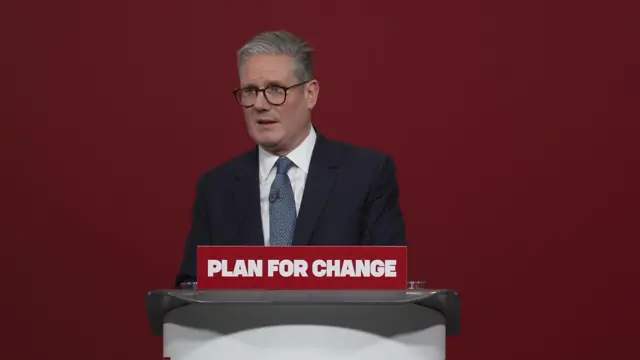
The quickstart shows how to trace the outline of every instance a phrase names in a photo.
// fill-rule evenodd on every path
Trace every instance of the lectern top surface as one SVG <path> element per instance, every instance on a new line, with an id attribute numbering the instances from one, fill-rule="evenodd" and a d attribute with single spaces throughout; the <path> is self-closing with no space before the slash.
<path id="1" fill-rule="evenodd" d="M 414 302 L 423 298 L 436 294 L 442 290 L 418 290 L 396 291 L 383 291 L 363 290 L 359 291 L 349 290 L 317 290 L 311 291 L 299 290 L 295 291 L 289 290 L 204 290 L 172 290 L 167 292 L 167 295 L 191 302 L 216 303 L 240 302 L 259 303 L 395 303 Z"/>
<path id="2" fill-rule="evenodd" d="M 459 330 L 460 302 L 459 296 L 454 290 L 440 289 L 413 289 L 396 291 L 346 290 L 316 290 L 312 291 L 300 290 L 295 291 L 285 290 L 203 290 L 184 289 L 180 290 L 155 290 L 148 293 L 147 298 L 147 310 L 150 323 L 155 334 L 162 334 L 162 325 L 165 314 L 174 309 L 192 304 L 223 304 L 228 303 L 263 304 L 316 305 L 329 304 L 333 305 L 368 304 L 387 304 L 391 306 L 404 304 L 421 306 L 437 310 L 444 314 L 447 319 L 447 333 L 456 334 Z"/>

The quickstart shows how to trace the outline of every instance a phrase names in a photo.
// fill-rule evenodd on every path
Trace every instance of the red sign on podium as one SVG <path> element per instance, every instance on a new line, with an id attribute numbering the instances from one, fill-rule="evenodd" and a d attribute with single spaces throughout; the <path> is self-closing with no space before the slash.
<path id="1" fill-rule="evenodd" d="M 407 290 L 407 248 L 398 246 L 373 246 L 369 247 L 357 246 L 350 247 L 340 246 L 269 247 L 247 246 L 234 247 L 226 246 L 200 246 L 198 250 L 198 278 L 197 289 L 202 290 L 227 289 L 294 290 L 327 290 L 331 289 L 342 290 Z"/>

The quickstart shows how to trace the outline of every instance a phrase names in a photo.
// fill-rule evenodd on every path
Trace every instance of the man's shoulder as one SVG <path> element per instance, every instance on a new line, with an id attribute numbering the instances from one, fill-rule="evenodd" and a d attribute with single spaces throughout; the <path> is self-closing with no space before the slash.
<path id="1" fill-rule="evenodd" d="M 201 180 L 199 181 L 219 181 L 232 178 L 236 175 L 240 174 L 250 168 L 251 165 L 258 165 L 253 163 L 256 156 L 256 148 L 245 152 L 239 155 L 237 155 L 218 164 L 211 167 L 200 176 Z"/>
<path id="2" fill-rule="evenodd" d="M 333 148 L 335 163 L 344 173 L 345 177 L 349 179 L 365 182 L 373 186 L 374 184 L 385 183 L 396 177 L 396 166 L 393 158 L 389 153 L 369 147 L 354 144 L 354 143 L 338 141 L 331 141 L 330 147 Z"/>

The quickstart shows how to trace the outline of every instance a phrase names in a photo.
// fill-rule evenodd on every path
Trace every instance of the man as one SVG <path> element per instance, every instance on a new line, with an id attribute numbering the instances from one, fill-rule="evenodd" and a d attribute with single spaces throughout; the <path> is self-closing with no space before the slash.
<path id="1" fill-rule="evenodd" d="M 287 32 L 269 32 L 258 35 L 241 48 L 238 55 L 240 86 L 234 93 L 243 111 L 249 135 L 257 144 L 256 148 L 241 155 L 201 176 L 198 182 L 191 229 L 187 237 L 184 257 L 175 284 L 196 280 L 196 248 L 201 245 L 278 246 L 322 245 L 406 245 L 404 221 L 398 202 L 398 188 L 394 163 L 389 156 L 375 151 L 329 140 L 315 130 L 311 122 L 311 111 L 318 101 L 319 83 L 314 77 L 312 51 L 304 41 Z"/>

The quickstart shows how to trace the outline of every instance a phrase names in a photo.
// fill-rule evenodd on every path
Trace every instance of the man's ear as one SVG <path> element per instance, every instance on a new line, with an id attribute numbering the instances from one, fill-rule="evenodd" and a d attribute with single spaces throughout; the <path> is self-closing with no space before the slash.
<path id="1" fill-rule="evenodd" d="M 307 84 L 306 89 L 306 93 L 305 93 L 307 101 L 307 106 L 309 110 L 313 109 L 316 105 L 318 99 L 319 91 L 319 83 L 318 81 L 314 79 Z"/>

